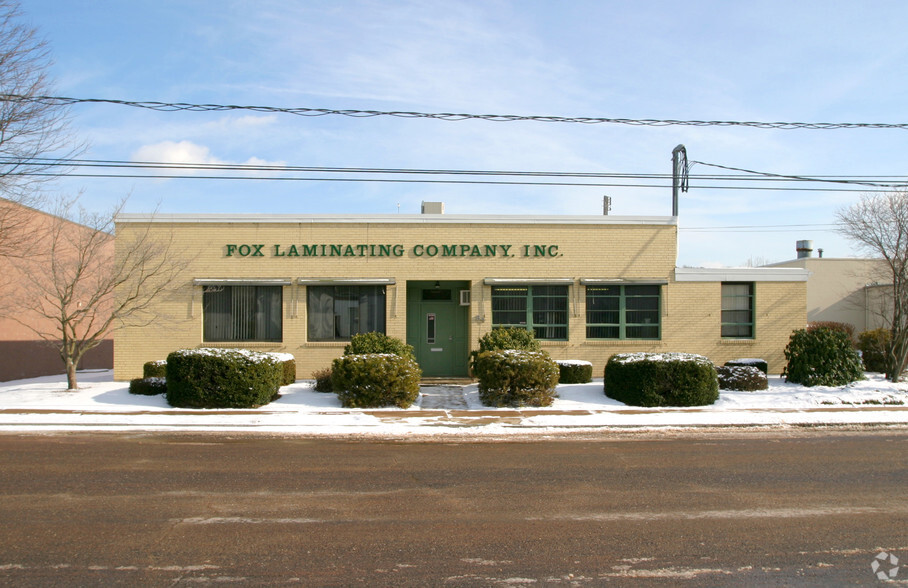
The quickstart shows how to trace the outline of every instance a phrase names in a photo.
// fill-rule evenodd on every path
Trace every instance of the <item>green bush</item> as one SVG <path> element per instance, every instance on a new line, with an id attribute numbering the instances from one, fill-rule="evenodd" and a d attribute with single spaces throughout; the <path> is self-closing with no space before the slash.
<path id="1" fill-rule="evenodd" d="M 318 392 L 330 393 L 334 391 L 332 383 L 332 370 L 329 366 L 312 372 L 312 376 L 315 381 L 314 390 Z"/>
<path id="2" fill-rule="evenodd" d="M 753 367 L 757 368 L 765 374 L 768 375 L 768 364 L 765 360 L 757 358 L 743 358 L 739 359 L 736 359 L 725 362 L 724 366 L 733 367 Z"/>
<path id="3" fill-rule="evenodd" d="M 136 395 L 144 395 L 151 396 L 166 393 L 167 388 L 166 383 L 166 379 L 162 377 L 146 377 L 146 378 L 130 380 L 129 387 L 129 393 Z"/>
<path id="4" fill-rule="evenodd" d="M 166 360 L 158 360 L 147 362 L 143 365 L 143 378 L 166 378 Z"/>
<path id="5" fill-rule="evenodd" d="M 826 328 L 842 332 L 846 335 L 849 341 L 854 342 L 855 338 L 854 333 L 855 328 L 852 324 L 848 323 L 832 321 L 815 321 L 817 322 L 812 322 L 807 325 L 807 331 L 810 332 L 822 328 Z"/>
<path id="6" fill-rule="evenodd" d="M 568 384 L 587 383 L 592 381 L 592 365 L 590 362 L 575 360 L 555 360 L 560 370 L 559 380 L 558 384 Z"/>
<path id="7" fill-rule="evenodd" d="M 247 408 L 261 406 L 277 398 L 283 375 L 282 363 L 272 354 L 238 349 L 202 349 L 177 350 L 167 357 L 167 400 L 172 406 L 196 408 Z"/>
<path id="8" fill-rule="evenodd" d="M 887 357 L 891 339 L 891 330 L 884 328 L 880 328 L 873 330 L 865 331 L 859 334 L 858 339 L 858 348 L 860 352 L 865 371 L 884 373 L 888 373 L 888 364 Z"/>
<path id="9" fill-rule="evenodd" d="M 388 406 L 407 408 L 415 401 L 419 394 L 419 383 L 421 376 L 421 371 L 414 359 L 394 354 L 364 354 L 360 355 L 346 355 L 333 361 L 331 382 L 344 408 L 374 408 Z"/>
<path id="10" fill-rule="evenodd" d="M 843 331 L 826 327 L 820 327 L 813 329 L 801 329 L 793 332 L 784 353 L 788 362 L 782 374 L 788 382 L 799 383 L 806 386 L 841 386 L 863 378 L 863 365 L 859 356 L 847 334 Z"/>
<path id="11" fill-rule="evenodd" d="M 547 353 L 539 351 L 510 350 L 486 351 L 477 354 L 475 362 L 475 373 L 479 380 L 479 392 L 481 401 L 488 406 L 549 406 L 554 398 L 560 372 L 558 366 Z"/>
<path id="12" fill-rule="evenodd" d="M 766 374 L 762 370 L 757 367 L 752 365 L 738 366 L 727 365 L 716 368 L 720 390 L 741 391 L 749 391 L 764 390 L 768 389 L 768 379 Z"/>
<path id="13" fill-rule="evenodd" d="M 479 350 L 474 350 L 470 352 L 471 362 L 470 366 L 474 376 L 476 376 L 476 360 L 479 354 L 487 351 L 512 350 L 540 351 L 541 347 L 539 341 L 535 339 L 535 335 L 533 331 L 518 327 L 497 327 L 479 338 Z"/>
<path id="14" fill-rule="evenodd" d="M 531 351 L 540 351 L 540 343 L 535 338 L 534 332 L 523 328 L 515 327 L 497 327 L 479 338 L 479 352 L 505 350 L 509 349 Z"/>
<path id="15" fill-rule="evenodd" d="M 604 389 L 607 396 L 629 405 L 649 407 L 670 406 L 696 406 L 712 404 L 718 397 L 718 381 L 715 367 L 705 356 L 681 353 L 633 353 L 613 355 L 607 362 L 604 373 Z"/>
<path id="16" fill-rule="evenodd" d="M 296 381 L 296 369 L 295 358 L 292 354 L 286 353 L 275 353 L 273 352 L 269 354 L 273 356 L 281 363 L 282 374 L 280 386 L 284 386 L 292 384 Z"/>
<path id="17" fill-rule="evenodd" d="M 414 351 L 412 346 L 408 345 L 399 339 L 391 337 L 379 332 L 370 332 L 368 333 L 356 334 L 351 337 L 351 342 L 344 347 L 344 355 L 388 354 L 392 354 L 411 359 L 415 359 Z"/>

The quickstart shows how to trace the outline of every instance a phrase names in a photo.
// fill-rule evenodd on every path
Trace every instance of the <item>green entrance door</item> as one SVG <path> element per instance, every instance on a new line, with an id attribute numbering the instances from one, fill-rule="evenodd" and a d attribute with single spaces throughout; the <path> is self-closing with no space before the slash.
<path id="1" fill-rule="evenodd" d="M 414 348 L 417 360 L 425 377 L 464 377 L 468 375 L 468 334 L 469 306 L 460 306 L 460 291 L 469 288 L 469 282 L 407 282 L 407 343 Z"/>

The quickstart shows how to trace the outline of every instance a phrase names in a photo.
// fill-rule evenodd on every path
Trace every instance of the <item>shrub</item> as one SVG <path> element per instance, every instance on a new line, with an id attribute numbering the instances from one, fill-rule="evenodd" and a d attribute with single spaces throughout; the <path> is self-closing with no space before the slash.
<path id="1" fill-rule="evenodd" d="M 558 384 L 566 384 L 587 383 L 592 381 L 592 364 L 586 361 L 572 360 L 556 360 L 560 372 Z"/>
<path id="2" fill-rule="evenodd" d="M 475 361 L 475 371 L 479 381 L 479 392 L 481 400 L 486 406 L 549 406 L 553 401 L 560 372 L 558 366 L 547 353 L 539 351 L 510 350 L 486 351 L 477 354 Z"/>
<path id="3" fill-rule="evenodd" d="M 281 363 L 282 374 L 281 381 L 281 386 L 293 384 L 296 380 L 296 367 L 294 355 L 287 353 L 269 353 L 273 356 Z"/>
<path id="4" fill-rule="evenodd" d="M 817 322 L 812 322 L 807 325 L 807 331 L 813 331 L 822 328 L 826 328 L 842 332 L 848 337 L 848 340 L 854 342 L 855 338 L 854 332 L 855 328 L 852 324 L 848 323 L 832 321 L 815 321 Z"/>
<path id="5" fill-rule="evenodd" d="M 880 328 L 873 330 L 865 331 L 859 334 L 858 339 L 858 348 L 861 352 L 862 361 L 866 371 L 884 373 L 888 373 L 888 364 L 887 357 L 891 339 L 891 330 L 884 328 Z"/>
<path id="6" fill-rule="evenodd" d="M 151 396 L 166 393 L 167 388 L 166 383 L 166 379 L 162 377 L 148 377 L 144 378 L 131 380 L 129 384 L 129 393 L 136 395 L 144 395 Z"/>
<path id="7" fill-rule="evenodd" d="M 718 381 L 715 367 L 705 356 L 681 353 L 632 353 L 613 355 L 607 362 L 604 373 L 604 388 L 607 396 L 629 405 L 650 407 L 667 406 L 695 406 L 713 404 L 718 397 Z"/>
<path id="8" fill-rule="evenodd" d="M 784 352 L 788 362 L 782 373 L 787 381 L 809 386 L 823 385 L 828 386 L 841 386 L 863 378 L 863 366 L 856 350 L 845 332 L 827 327 L 820 327 L 813 329 L 801 329 L 793 332 Z"/>
<path id="9" fill-rule="evenodd" d="M 329 366 L 312 372 L 312 376 L 315 381 L 314 390 L 318 392 L 325 392 L 327 393 L 335 391 L 332 384 L 332 370 Z"/>
<path id="10" fill-rule="evenodd" d="M 728 361 L 723 365 L 730 367 L 753 367 L 757 368 L 764 373 L 768 375 L 768 364 L 765 360 L 757 358 L 742 358 Z"/>
<path id="11" fill-rule="evenodd" d="M 371 332 L 367 333 L 356 334 L 351 337 L 351 342 L 344 347 L 344 355 L 387 354 L 392 354 L 411 359 L 415 359 L 414 351 L 412 346 L 408 345 L 399 339 L 391 337 L 379 332 Z"/>
<path id="12" fill-rule="evenodd" d="M 523 328 L 515 327 L 499 327 L 494 329 L 479 338 L 479 352 L 503 350 L 511 349 L 515 350 L 536 351 L 540 351 L 540 344 L 532 331 Z"/>
<path id="13" fill-rule="evenodd" d="M 768 389 L 768 379 L 766 374 L 760 369 L 752 365 L 740 366 L 727 365 L 716 368 L 718 379 L 719 388 L 722 390 L 741 391 L 749 391 L 764 390 Z"/>
<path id="14" fill-rule="evenodd" d="M 521 327 L 497 327 L 479 338 L 479 351 L 474 350 L 470 352 L 472 372 L 476 376 L 476 360 L 479 354 L 488 351 L 513 350 L 540 351 L 540 343 L 535 338 L 534 332 Z"/>
<path id="15" fill-rule="evenodd" d="M 386 406 L 409 407 L 419 395 L 419 381 L 421 377 L 421 371 L 414 359 L 394 354 L 364 354 L 360 355 L 346 355 L 333 361 L 331 381 L 333 388 L 344 407 L 351 408 L 373 408 Z"/>
<path id="16" fill-rule="evenodd" d="M 143 378 L 166 378 L 166 360 L 158 360 L 147 362 L 143 365 Z"/>
<path id="17" fill-rule="evenodd" d="M 177 350 L 167 357 L 167 400 L 172 406 L 198 408 L 245 408 L 256 407 L 266 404 L 277 397 L 283 374 L 282 364 L 272 354 L 236 349 L 202 349 Z"/>

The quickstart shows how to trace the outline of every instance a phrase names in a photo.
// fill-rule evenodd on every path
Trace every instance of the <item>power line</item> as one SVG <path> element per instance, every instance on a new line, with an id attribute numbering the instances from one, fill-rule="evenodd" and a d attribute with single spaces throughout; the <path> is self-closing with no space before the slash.
<path id="1" fill-rule="evenodd" d="M 11 172 L 16 175 L 45 177 L 56 175 L 45 171 L 33 172 L 27 170 L 28 165 L 44 169 L 57 166 L 69 169 L 92 168 L 119 170 L 156 170 L 151 173 L 135 173 L 67 172 L 70 177 L 145 179 L 186 179 L 211 180 L 357 182 L 451 184 L 506 185 L 585 187 L 665 188 L 670 187 L 671 174 L 594 172 L 527 171 L 439 169 L 337 167 L 284 165 L 134 161 L 112 160 L 36 158 L 26 162 L 16 162 L 24 171 Z M 697 182 L 803 182 L 847 184 L 885 188 L 902 187 L 907 185 L 866 181 L 870 179 L 908 179 L 903 176 L 787 176 L 699 162 L 692 163 L 746 172 L 745 175 L 731 174 L 690 175 Z M 733 185 L 698 183 L 692 188 L 703 189 L 777 191 L 884 192 L 889 190 L 837 188 L 752 185 Z M 517 180 L 459 179 L 416 179 L 361 177 L 338 177 L 287 175 L 259 175 L 260 173 L 307 174 L 398 175 L 500 177 L 533 178 Z M 157 170 L 169 170 L 187 172 L 242 172 L 255 175 L 213 175 L 189 173 L 161 173 Z M 564 181 L 565 178 L 595 179 L 612 180 L 607 182 Z M 614 180 L 646 180 L 666 183 L 618 183 Z M 534 178 L 559 179 L 563 181 L 539 181 Z M 7 162 L 0 157 L 0 165 Z"/>
<path id="2" fill-rule="evenodd" d="M 288 114 L 299 116 L 314 117 L 337 115 L 355 118 L 388 117 L 433 119 L 447 121 L 480 120 L 495 122 L 515 122 L 524 121 L 558 123 L 597 124 L 615 124 L 635 126 L 685 126 L 704 127 L 711 126 L 790 130 L 797 129 L 820 130 L 857 129 L 908 129 L 908 123 L 786 122 L 711 120 L 647 119 L 595 117 L 578 117 L 535 115 L 448 113 L 432 113 L 413 111 L 391 111 L 348 109 L 215 104 L 200 104 L 181 102 L 135 101 L 100 98 L 83 98 L 48 96 L 27 96 L 12 94 L 0 94 L 0 100 L 14 102 L 35 102 L 46 105 L 65 106 L 80 104 L 111 104 L 164 112 L 209 112 L 242 111 Z"/>

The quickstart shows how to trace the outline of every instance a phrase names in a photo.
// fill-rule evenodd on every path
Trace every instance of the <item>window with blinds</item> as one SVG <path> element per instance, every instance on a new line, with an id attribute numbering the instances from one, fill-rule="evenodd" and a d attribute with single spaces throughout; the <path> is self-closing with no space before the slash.
<path id="1" fill-rule="evenodd" d="M 661 335 L 660 330 L 660 309 L 661 289 L 660 285 L 616 285 L 596 286 L 588 285 L 586 289 L 587 338 L 594 339 L 659 339 Z"/>
<path id="2" fill-rule="evenodd" d="M 496 286 L 492 288 L 492 321 L 494 327 L 519 327 L 534 331 L 535 338 L 543 340 L 568 340 L 568 287 L 560 285 L 534 285 L 532 286 Z"/>
<path id="3" fill-rule="evenodd" d="M 282 342 L 282 286 L 263 286 L 219 285 L 217 286 L 205 286 L 203 294 L 203 337 L 206 342 Z"/>
<path id="4" fill-rule="evenodd" d="M 308 286 L 307 291 L 307 321 L 309 341 L 349 341 L 353 334 L 372 332 L 385 333 L 386 290 L 384 286 Z"/>

